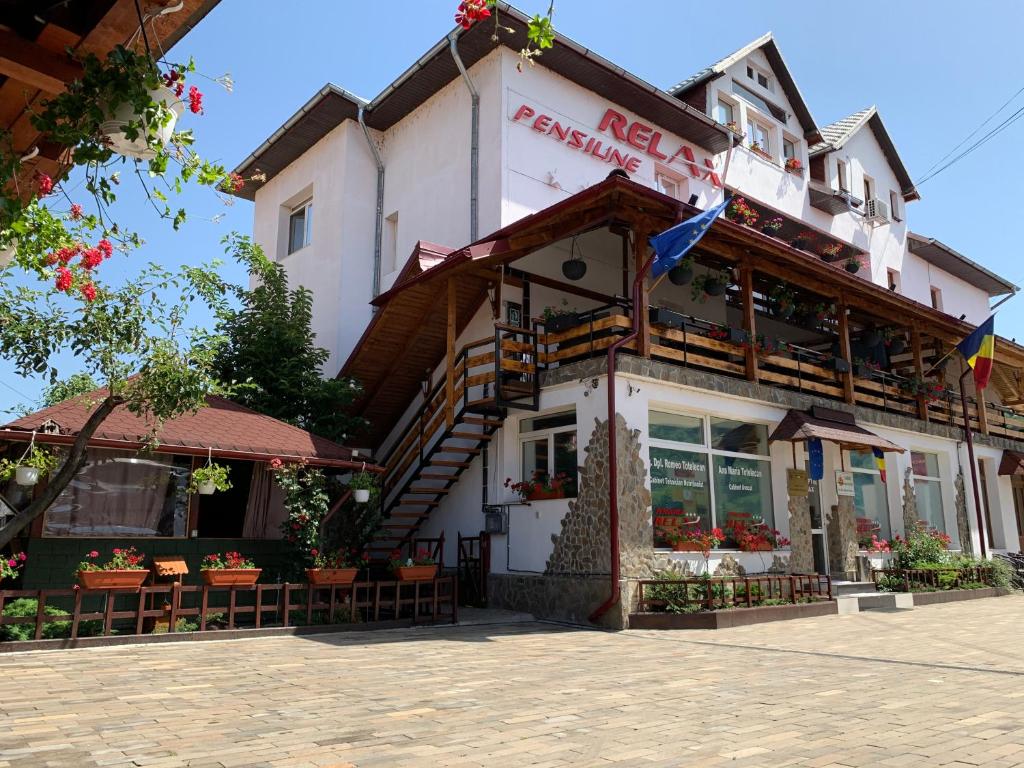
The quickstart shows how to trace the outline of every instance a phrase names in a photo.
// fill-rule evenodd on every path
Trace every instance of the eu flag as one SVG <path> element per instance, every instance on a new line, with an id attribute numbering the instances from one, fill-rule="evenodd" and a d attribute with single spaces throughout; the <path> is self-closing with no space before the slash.
<path id="1" fill-rule="evenodd" d="M 985 388 L 988 383 L 994 362 L 994 348 L 995 344 L 994 329 L 994 315 L 991 316 L 956 346 L 973 370 L 976 388 L 979 391 Z"/>
<path id="2" fill-rule="evenodd" d="M 651 275 L 656 278 L 673 268 L 703 236 L 712 223 L 725 209 L 732 199 L 728 196 L 721 204 L 680 223 L 648 240 L 656 254 L 651 267 Z"/>

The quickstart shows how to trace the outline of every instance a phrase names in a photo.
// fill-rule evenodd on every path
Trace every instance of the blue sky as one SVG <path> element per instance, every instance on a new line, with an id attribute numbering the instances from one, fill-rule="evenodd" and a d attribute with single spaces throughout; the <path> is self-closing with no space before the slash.
<path id="1" fill-rule="evenodd" d="M 727 5 L 656 0 L 633 4 L 609 0 L 556 0 L 555 28 L 653 84 L 665 88 L 771 30 L 818 124 L 823 125 L 874 103 L 915 181 L 1024 85 L 1019 33 L 1024 26 L 1024 3 L 905 0 L 883 4 L 792 2 L 781 4 L 735 0 Z M 389 3 L 322 0 L 282 3 L 271 0 L 223 0 L 170 54 L 171 61 L 194 57 L 201 72 L 213 78 L 230 71 L 235 84 L 231 95 L 209 80 L 196 79 L 205 93 L 205 116 L 184 119 L 197 133 L 199 153 L 234 167 L 328 81 L 371 99 L 451 29 L 456 0 L 399 0 Z M 1019 285 L 1024 277 L 1013 198 L 1023 169 L 1024 123 L 1023 119 L 965 159 L 920 187 L 923 199 L 908 206 L 907 215 L 913 230 L 938 238 Z M 156 218 L 147 202 L 122 202 L 119 215 L 144 235 L 147 245 L 129 257 L 119 257 L 103 266 L 108 281 L 126 280 L 147 260 L 169 265 L 204 262 L 222 255 L 221 238 L 230 231 L 252 232 L 252 205 L 244 200 L 227 207 L 206 189 L 183 196 L 192 219 L 178 233 Z M 0 360 L 0 411 L 38 399 L 42 384 L 16 375 L 10 365 Z M 1024 338 L 1024 299 L 1012 299 L 1001 310 L 995 327 L 1002 336 Z M 522 0 L 517 6 L 529 13 L 544 12 L 548 0 Z M 58 366 L 63 377 L 77 371 L 76 362 L 68 356 Z M 226 277 L 244 283 L 245 275 L 233 265 L 224 265 Z M 73 199 L 83 198 L 75 175 L 66 183 Z M 1022 93 L 992 125 L 1024 105 Z"/>

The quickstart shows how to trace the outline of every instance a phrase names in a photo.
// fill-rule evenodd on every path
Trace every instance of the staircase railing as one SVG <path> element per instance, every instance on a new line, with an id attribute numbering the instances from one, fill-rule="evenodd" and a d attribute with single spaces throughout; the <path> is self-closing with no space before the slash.
<path id="1" fill-rule="evenodd" d="M 495 354 L 493 375 L 495 380 L 495 406 L 499 408 L 509 406 L 530 410 L 537 410 L 539 406 L 538 330 L 502 324 L 495 324 L 494 346 Z"/>

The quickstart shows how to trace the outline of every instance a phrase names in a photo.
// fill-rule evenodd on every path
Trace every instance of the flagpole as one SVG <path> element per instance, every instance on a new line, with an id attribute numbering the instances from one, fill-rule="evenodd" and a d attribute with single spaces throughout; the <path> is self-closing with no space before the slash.
<path id="1" fill-rule="evenodd" d="M 959 379 L 960 392 L 963 415 L 966 442 L 968 451 L 974 500 L 979 533 L 979 539 L 981 556 L 984 560 L 987 556 L 986 549 L 986 538 L 979 489 L 972 432 L 970 426 L 968 403 L 964 385 L 965 378 L 972 373 L 972 368 L 967 367 Z"/>

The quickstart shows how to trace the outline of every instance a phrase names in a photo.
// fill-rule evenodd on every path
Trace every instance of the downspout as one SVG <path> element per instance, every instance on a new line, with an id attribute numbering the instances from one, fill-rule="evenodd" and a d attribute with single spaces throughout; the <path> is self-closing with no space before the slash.
<path id="1" fill-rule="evenodd" d="M 610 345 L 607 352 L 608 410 L 608 429 L 609 445 L 608 452 L 609 474 L 609 512 L 611 565 L 610 570 L 610 595 L 589 617 L 590 622 L 596 623 L 620 598 L 620 570 L 617 465 L 616 393 L 615 388 L 615 363 L 617 350 L 640 336 L 641 326 L 639 311 L 642 301 L 642 293 L 644 280 L 656 255 L 652 254 L 644 264 L 635 277 L 633 284 L 632 310 L 633 320 L 631 332 Z"/>
<path id="2" fill-rule="evenodd" d="M 479 95 L 458 52 L 457 45 L 458 35 L 453 31 L 448 36 L 450 50 L 453 58 L 471 96 L 471 135 L 470 158 L 470 241 L 475 243 L 479 236 L 478 227 L 479 152 Z"/>
<path id="3" fill-rule="evenodd" d="M 376 298 L 380 294 L 381 276 L 382 240 L 385 168 L 376 144 L 369 132 L 364 120 L 364 105 L 360 105 L 358 109 L 358 122 L 362 129 L 377 168 L 376 203 L 374 249 L 374 269 L 372 287 L 372 298 Z M 374 312 L 378 308 L 374 307 Z"/>

